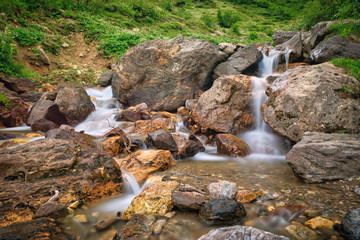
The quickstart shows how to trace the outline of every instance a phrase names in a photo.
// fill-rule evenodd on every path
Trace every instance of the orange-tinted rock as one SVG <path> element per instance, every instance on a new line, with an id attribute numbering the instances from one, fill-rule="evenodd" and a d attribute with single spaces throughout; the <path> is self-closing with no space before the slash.
<path id="1" fill-rule="evenodd" d="M 129 220 L 134 214 L 156 214 L 164 216 L 168 212 L 172 209 L 174 205 L 172 199 L 172 193 L 179 183 L 174 181 L 163 181 L 159 182 L 155 182 L 150 185 L 144 191 L 134 198 L 131 204 L 124 213 L 121 218 L 125 220 Z"/>
<path id="2" fill-rule="evenodd" d="M 250 202 L 255 200 L 257 196 L 256 195 L 254 192 L 247 190 L 241 190 L 237 191 L 235 198 L 238 202 L 243 203 L 245 203 Z"/>
<path id="3" fill-rule="evenodd" d="M 136 121 L 134 127 L 134 131 L 137 133 L 147 134 L 150 132 L 152 132 L 158 130 L 163 129 L 167 130 L 171 132 L 174 132 L 176 127 L 175 124 L 175 122 L 170 118 L 156 118 L 158 119 L 150 120 L 142 120 Z"/>
<path id="4" fill-rule="evenodd" d="M 145 150 L 143 151 L 137 151 L 124 158 L 114 159 L 114 163 L 116 167 L 120 170 L 122 168 L 131 173 L 132 173 L 138 182 L 141 182 L 147 179 L 150 174 L 157 171 L 164 170 L 174 165 L 175 161 L 172 156 L 170 151 L 166 150 Z"/>
<path id="5" fill-rule="evenodd" d="M 150 113 L 145 103 L 142 103 L 135 106 L 130 107 L 124 110 L 119 114 L 116 117 L 116 121 L 127 121 L 134 122 L 138 120 L 146 120 L 150 119 Z"/>
<path id="6" fill-rule="evenodd" d="M 217 134 L 216 137 L 217 153 L 222 154 L 234 157 L 240 157 L 248 155 L 251 151 L 249 146 L 241 139 L 233 135 L 229 134 Z"/>
<path id="7" fill-rule="evenodd" d="M 198 152 L 201 152 L 205 150 L 202 143 L 193 135 L 190 136 L 189 139 L 176 135 L 173 135 L 173 139 L 175 140 L 177 147 L 177 151 L 173 155 L 177 158 L 183 158 L 195 156 Z"/>
<path id="8" fill-rule="evenodd" d="M 122 137 L 118 136 L 114 136 L 109 138 L 103 142 L 103 149 L 109 154 L 113 156 L 115 156 L 119 154 L 124 150 L 123 139 Z"/>
<path id="9" fill-rule="evenodd" d="M 327 230 L 331 230 L 333 228 L 334 222 L 328 219 L 326 219 L 321 217 L 318 217 L 311 219 L 306 222 L 305 223 L 306 226 L 312 228 L 310 229 Z"/>

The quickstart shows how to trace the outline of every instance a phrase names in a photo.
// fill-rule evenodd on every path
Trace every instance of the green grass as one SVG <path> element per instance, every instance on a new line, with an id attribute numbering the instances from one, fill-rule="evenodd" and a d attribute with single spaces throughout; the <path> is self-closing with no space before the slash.
<path id="1" fill-rule="evenodd" d="M 345 58 L 336 58 L 338 59 L 333 59 L 331 62 L 336 66 L 343 68 L 347 70 L 347 74 L 354 77 L 358 80 L 360 81 L 360 60 L 349 59 Z"/>

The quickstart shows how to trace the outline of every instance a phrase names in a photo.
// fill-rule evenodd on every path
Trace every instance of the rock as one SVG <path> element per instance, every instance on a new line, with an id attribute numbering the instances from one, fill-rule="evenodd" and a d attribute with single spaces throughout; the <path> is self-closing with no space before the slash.
<path id="1" fill-rule="evenodd" d="M 79 204 L 79 201 L 74 201 L 73 203 L 69 204 L 69 206 L 67 207 L 74 209 L 78 208 Z"/>
<path id="2" fill-rule="evenodd" d="M 195 191 L 183 191 L 182 189 L 178 189 L 173 192 L 172 196 L 172 200 L 173 200 L 175 206 L 182 210 L 199 210 L 202 204 L 209 200 L 210 200 L 209 196 L 203 194 Z"/>
<path id="3" fill-rule="evenodd" d="M 271 84 L 278 78 L 281 76 L 279 75 L 271 75 L 267 77 L 266 76 L 266 81 Z"/>
<path id="4" fill-rule="evenodd" d="M 7 141 L 0 145 L 0 148 L 5 148 L 12 147 L 18 145 L 24 144 L 29 142 L 30 140 L 26 138 L 15 138 L 17 139 L 13 139 L 9 141 Z"/>
<path id="5" fill-rule="evenodd" d="M 134 198 L 130 205 L 123 214 L 121 218 L 125 220 L 129 220 L 134 214 L 156 214 L 164 216 L 168 212 L 173 208 L 172 193 L 179 183 L 174 181 L 169 181 L 163 182 L 155 182 L 148 186 L 144 191 Z"/>
<path id="6" fill-rule="evenodd" d="M 360 188 L 357 188 L 353 191 L 358 195 L 360 195 Z M 358 137 L 357 140 L 360 140 Z"/>
<path id="7" fill-rule="evenodd" d="M 215 66 L 226 59 L 227 55 L 220 50 L 218 46 L 205 40 L 180 37 L 169 40 L 158 39 L 139 44 L 126 52 L 121 58 L 115 76 L 112 80 L 112 84 L 114 96 L 120 99 L 120 101 L 131 105 L 135 105 L 145 102 L 151 110 L 158 110 L 172 111 L 185 104 L 185 99 L 191 99 L 196 91 L 205 89 L 211 82 L 211 74 Z"/>
<path id="8" fill-rule="evenodd" d="M 290 56 L 289 61 L 291 61 L 292 62 L 297 60 L 302 57 L 302 43 L 301 36 L 300 32 L 298 32 L 289 40 L 279 45 L 275 46 L 275 49 L 283 51 L 287 51 L 290 50 Z"/>
<path id="9" fill-rule="evenodd" d="M 360 239 L 360 208 L 356 208 L 358 209 L 355 209 L 350 212 L 348 212 L 342 221 L 340 227 L 340 232 L 343 237 L 345 237 L 345 239 L 353 239 L 357 240 Z"/>
<path id="10" fill-rule="evenodd" d="M 294 146 L 286 156 L 286 161 L 293 170 L 295 175 L 308 182 L 313 183 L 343 179 L 347 179 L 360 176 L 360 141 L 356 139 L 358 135 L 344 134 L 329 134 L 310 132 L 306 132 L 301 141 Z"/>
<path id="11" fill-rule="evenodd" d="M 154 120 L 160 118 L 170 118 L 175 121 L 178 121 L 178 119 L 176 115 L 175 114 L 164 111 L 151 111 L 150 114 L 150 119 Z"/>
<path id="12" fill-rule="evenodd" d="M 30 91 L 34 91 L 35 90 L 35 86 L 33 82 L 29 79 L 21 78 L 3 77 L 0 77 L 0 82 L 4 83 L 4 86 L 10 90 L 15 92 L 19 94 Z"/>
<path id="13" fill-rule="evenodd" d="M 215 140 L 216 138 L 217 152 L 218 154 L 222 154 L 227 155 L 233 157 L 242 157 L 247 155 L 251 153 L 251 150 L 249 146 L 241 139 L 231 134 L 217 134 Z"/>
<path id="14" fill-rule="evenodd" d="M 41 205 L 39 209 L 37 211 L 35 217 L 38 218 L 45 217 L 58 218 L 62 218 L 66 216 L 67 214 L 67 210 L 65 204 L 58 203 L 57 201 L 59 197 L 59 193 L 60 192 L 56 191 L 55 195 L 45 203 Z"/>
<path id="15" fill-rule="evenodd" d="M 88 221 L 87 217 L 83 214 L 78 214 L 80 215 L 76 215 L 75 214 L 74 219 L 81 223 L 87 223 Z"/>
<path id="16" fill-rule="evenodd" d="M 236 200 L 237 201 L 241 203 L 245 203 L 254 201 L 257 197 L 255 193 L 251 191 L 247 190 L 241 190 L 237 191 L 235 198 Z"/>
<path id="17" fill-rule="evenodd" d="M 153 226 L 156 220 L 155 216 L 150 215 L 140 214 L 136 214 L 132 216 L 130 220 L 121 230 L 117 232 L 113 239 L 113 240 L 117 240 L 144 239 L 149 239 L 152 233 Z"/>
<path id="18" fill-rule="evenodd" d="M 304 213 L 304 211 L 306 208 L 307 207 L 302 205 L 296 204 L 285 204 L 287 205 L 277 207 L 273 210 L 270 212 L 270 216 L 279 216 L 286 221 L 290 223 L 291 222 L 297 219 L 300 215 Z"/>
<path id="19" fill-rule="evenodd" d="M 168 150 L 172 152 L 176 152 L 178 149 L 177 145 L 170 132 L 166 131 L 168 130 L 160 129 L 162 130 L 159 130 L 149 133 L 147 138 L 147 142 L 151 143 L 155 148 L 159 149 Z"/>
<path id="20" fill-rule="evenodd" d="M 237 185 L 235 184 L 237 183 L 224 181 L 225 182 L 220 182 L 212 183 L 207 186 L 207 189 L 211 198 L 227 198 L 234 199 L 236 194 L 237 189 Z"/>
<path id="21" fill-rule="evenodd" d="M 150 118 L 150 113 L 148 108 L 146 104 L 144 103 L 142 103 L 124 110 L 119 114 L 115 117 L 116 121 L 127 121 L 134 122 L 138 120 L 149 120 Z"/>
<path id="22" fill-rule="evenodd" d="M 277 31 L 273 34 L 272 39 L 274 41 L 275 45 L 283 44 L 284 43 L 291 39 L 291 38 L 299 33 L 298 31 Z"/>
<path id="23" fill-rule="evenodd" d="M 40 205 L 49 200 L 49 191 L 55 189 L 62 193 L 58 204 L 65 204 L 76 200 L 81 199 L 86 203 L 102 197 L 118 194 L 121 190 L 121 172 L 114 167 L 112 157 L 93 149 L 87 149 L 80 147 L 72 141 L 59 139 L 41 139 L 14 148 L 0 149 L 0 188 L 2 204 L 3 222 L 16 218 L 24 220 L 29 220 L 34 216 L 34 212 L 28 209 L 38 209 Z"/>
<path id="24" fill-rule="evenodd" d="M 255 228 L 247 226 L 243 226 L 237 225 L 236 226 L 226 227 L 224 227 L 212 230 L 208 233 L 197 239 L 200 240 L 240 240 L 244 239 L 254 240 L 258 240 L 262 239 L 267 240 L 290 240 L 289 238 L 281 236 Z"/>
<path id="25" fill-rule="evenodd" d="M 169 118 L 156 118 L 158 119 L 150 120 L 139 120 L 135 122 L 134 127 L 134 131 L 137 133 L 147 134 L 151 132 L 153 132 L 157 130 L 164 129 L 173 132 L 175 131 L 176 127 L 174 120 Z"/>
<path id="26" fill-rule="evenodd" d="M 106 87 L 110 85 L 111 85 L 112 79 L 112 77 L 114 73 L 112 72 L 103 72 L 100 76 L 98 80 L 98 84 L 102 86 L 102 87 Z"/>
<path id="27" fill-rule="evenodd" d="M 57 129 L 53 129 L 46 132 L 45 137 L 51 139 L 59 139 L 70 140 L 77 144 L 79 148 L 80 147 L 90 149 L 92 148 L 95 149 L 97 148 L 96 138 L 90 135 L 78 132 L 76 132 L 74 128 L 70 126 L 66 125 L 62 125 Z"/>
<path id="28" fill-rule="evenodd" d="M 5 227 L 0 227 L 0 239 L 12 239 L 16 240 L 25 239 L 31 240 L 48 239 L 62 239 L 75 240 L 76 238 L 66 233 L 61 224 L 54 220 L 50 218 L 39 218 L 41 219 L 30 220 L 32 221 L 17 222 Z"/>
<path id="29" fill-rule="evenodd" d="M 35 119 L 31 125 L 31 126 L 32 131 L 38 131 L 46 133 L 47 131 L 58 128 L 58 125 L 57 125 L 53 122 L 46 119 Z"/>
<path id="30" fill-rule="evenodd" d="M 360 82 L 354 78 L 346 75 L 342 69 L 336 67 L 330 63 L 325 63 L 318 65 L 297 67 L 288 74 L 283 75 L 276 80 L 267 90 L 268 100 L 262 105 L 261 110 L 264 121 L 277 133 L 288 138 L 293 141 L 297 142 L 301 139 L 304 132 L 309 131 L 326 132 L 330 133 L 340 131 L 357 134 L 360 133 L 360 118 L 356 117 L 360 115 L 360 100 L 357 94 L 360 90 Z M 343 91 L 344 88 L 349 89 L 349 91 Z"/>
<path id="31" fill-rule="evenodd" d="M 123 158 L 114 159 L 114 163 L 116 167 L 120 170 L 122 168 L 129 172 L 133 174 L 137 181 L 140 182 L 146 180 L 149 174 L 157 171 L 164 170 L 174 165 L 175 165 L 175 161 L 172 156 L 170 151 L 166 150 L 145 150 L 141 151 L 137 151 L 133 153 L 127 157 Z"/>
<path id="32" fill-rule="evenodd" d="M 18 136 L 14 134 L 4 133 L 0 132 L 0 140 L 5 140 L 12 139 L 17 137 Z"/>
<path id="33" fill-rule="evenodd" d="M 169 212 L 166 214 L 164 216 L 169 219 L 175 216 L 176 214 L 176 212 L 174 211 L 170 212 Z"/>
<path id="34" fill-rule="evenodd" d="M 233 224 L 242 221 L 246 214 L 245 208 L 239 203 L 234 200 L 227 198 L 217 198 L 208 201 L 203 204 L 200 210 L 199 215 L 206 223 L 211 224 Z"/>
<path id="35" fill-rule="evenodd" d="M 40 58 L 46 65 L 50 65 L 51 63 L 51 61 L 49 57 L 45 51 L 41 46 L 38 47 Z"/>
<path id="36" fill-rule="evenodd" d="M 70 88 L 69 86 L 62 85 L 57 88 L 57 94 L 55 102 L 59 107 L 60 112 L 64 115 L 68 123 L 73 126 L 81 122 L 86 119 L 86 118 L 91 112 L 95 110 L 95 105 L 91 102 L 90 98 L 83 87 L 78 86 L 74 86 Z"/>
<path id="37" fill-rule="evenodd" d="M 31 103 L 33 105 L 38 101 L 39 101 L 41 97 L 43 94 L 43 92 L 32 91 L 28 91 L 20 94 L 20 98 L 24 101 L 28 103 Z"/>
<path id="38" fill-rule="evenodd" d="M 125 149 L 123 138 L 120 136 L 114 136 L 109 138 L 102 143 L 103 148 L 108 154 L 112 156 L 116 156 L 123 152 Z"/>
<path id="39" fill-rule="evenodd" d="M 156 234 L 160 234 L 163 228 L 166 223 L 166 220 L 165 219 L 161 219 L 156 222 L 155 223 L 153 227 L 153 233 Z"/>
<path id="40" fill-rule="evenodd" d="M 192 110 L 192 119 L 202 127 L 211 129 L 217 132 L 230 133 L 236 133 L 250 128 L 253 126 L 254 120 L 252 109 L 251 79 L 250 76 L 241 75 L 237 76 L 225 76 L 217 79 L 209 90 L 202 94 Z"/>
<path id="41" fill-rule="evenodd" d="M 291 235 L 292 238 L 298 240 L 315 240 L 319 239 L 319 237 L 316 233 L 316 232 L 307 227 L 300 225 L 290 225 L 285 228 L 285 230 L 286 232 Z"/>
<path id="42" fill-rule="evenodd" d="M 5 87 L 3 83 L 0 82 L 0 96 L 3 95 L 2 100 L 0 103 L 0 127 L 13 127 L 20 126 L 24 124 L 26 120 L 26 116 L 30 107 L 29 104 L 25 103 L 19 96 L 16 92 L 11 91 Z"/>
<path id="43" fill-rule="evenodd" d="M 306 226 L 312 228 L 310 229 L 327 230 L 331 230 L 333 228 L 334 222 L 330 220 L 321 217 L 317 217 L 312 219 L 311 219 L 306 222 L 305 223 Z"/>
<path id="44" fill-rule="evenodd" d="M 199 99 L 187 99 L 185 103 L 185 107 L 187 110 L 192 111 L 193 107 L 194 107 L 198 100 Z"/>
<path id="45" fill-rule="evenodd" d="M 309 208 L 311 209 L 306 209 L 304 212 L 305 216 L 307 216 L 309 218 L 314 218 L 321 215 L 322 213 L 323 212 L 319 209 L 313 209 Z"/>
<path id="46" fill-rule="evenodd" d="M 255 44 L 239 49 L 236 52 L 229 57 L 227 61 L 221 63 L 216 67 L 214 71 L 213 78 L 214 80 L 222 76 L 231 75 L 238 75 L 245 72 L 247 70 L 254 65 L 262 60 L 263 56 L 261 52 L 257 49 Z"/>
<path id="47" fill-rule="evenodd" d="M 221 43 L 217 46 L 219 46 L 220 50 L 224 52 L 229 56 L 231 56 L 239 47 L 239 45 L 232 43 Z"/>
<path id="48" fill-rule="evenodd" d="M 319 44 L 310 52 L 310 56 L 311 60 L 317 63 L 321 63 L 324 62 L 329 61 L 336 58 L 345 58 L 360 59 L 360 43 L 351 43 L 345 38 L 338 36 L 333 36 L 323 41 Z"/>
<path id="49" fill-rule="evenodd" d="M 64 48 L 67 48 L 71 46 L 67 43 L 65 41 L 64 44 L 63 42 L 61 46 Z"/>
<path id="50" fill-rule="evenodd" d="M 205 149 L 202 143 L 194 135 L 190 135 L 188 140 L 185 138 L 177 135 L 173 135 L 173 139 L 175 140 L 177 146 L 177 150 L 173 155 L 176 159 L 179 158 L 183 158 L 195 156 L 198 152 L 202 152 L 206 150 Z"/>
<path id="51" fill-rule="evenodd" d="M 116 214 L 112 213 L 110 213 L 101 217 L 96 224 L 96 229 L 99 231 L 103 230 L 107 228 L 113 224 L 116 220 L 117 218 Z"/>
<path id="52" fill-rule="evenodd" d="M 59 107 L 55 102 L 48 100 L 39 100 L 31 109 L 27 117 L 26 124 L 31 126 L 39 119 L 44 119 L 50 121 L 55 124 L 59 126 L 63 124 L 67 124 L 67 121 L 64 115 L 60 112 Z M 44 126 L 50 126 L 54 124 L 48 123 L 44 121 L 40 122 L 37 122 L 37 125 Z M 45 128 L 43 127 L 35 127 L 40 130 Z"/>

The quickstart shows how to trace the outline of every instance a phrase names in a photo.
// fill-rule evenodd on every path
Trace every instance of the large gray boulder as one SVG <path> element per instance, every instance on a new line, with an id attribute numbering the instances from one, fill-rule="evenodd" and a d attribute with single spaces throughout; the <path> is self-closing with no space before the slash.
<path id="1" fill-rule="evenodd" d="M 275 49 L 283 51 L 291 51 L 290 54 L 290 61 L 295 61 L 302 57 L 302 47 L 301 33 L 299 32 L 295 33 L 292 38 L 285 42 L 276 46 L 275 45 Z"/>
<path id="2" fill-rule="evenodd" d="M 290 240 L 289 238 L 281 236 L 255 228 L 247 226 L 243 226 L 237 225 L 236 226 L 226 227 L 224 227 L 212 230 L 208 233 L 200 237 L 198 240 L 253 240 Z"/>
<path id="3" fill-rule="evenodd" d="M 337 58 L 345 58 L 360 59 L 360 43 L 351 43 L 346 39 L 342 37 L 338 36 L 333 36 L 328 39 L 323 41 L 314 48 L 310 53 L 310 57 L 314 62 L 319 63 L 325 62 Z"/>
<path id="4" fill-rule="evenodd" d="M 221 76 L 230 75 L 237 75 L 242 73 L 248 69 L 250 67 L 261 61 L 263 57 L 262 53 L 257 49 L 255 44 L 239 49 L 227 60 L 228 61 L 219 64 L 215 69 L 213 78 L 216 79 Z"/>
<path id="5" fill-rule="evenodd" d="M 277 31 L 273 34 L 272 38 L 276 46 L 277 45 L 278 45 L 286 42 L 292 38 L 292 37 L 300 32 L 297 31 Z"/>
<path id="6" fill-rule="evenodd" d="M 346 75 L 343 69 L 335 67 L 332 63 L 322 63 L 324 64 L 309 66 L 300 66 L 295 68 L 288 74 L 284 74 L 273 82 L 267 90 L 268 100 L 263 104 L 261 109 L 264 121 L 276 132 L 289 139 L 296 142 L 300 141 L 304 132 L 313 131 L 331 133 L 339 131 L 356 134 L 360 133 L 360 100 L 359 96 L 360 88 L 360 82 L 353 77 Z"/>
<path id="7" fill-rule="evenodd" d="M 218 78 L 210 89 L 202 94 L 192 110 L 192 117 L 196 123 L 197 123 L 202 127 L 211 129 L 217 132 L 228 133 L 236 133 L 243 130 L 251 128 L 254 122 L 254 119 L 252 111 L 252 106 L 251 77 L 243 75 L 235 75 L 231 76 L 225 76 Z"/>
<path id="8" fill-rule="evenodd" d="M 187 99 L 191 99 L 197 91 L 206 89 L 212 82 L 212 73 L 215 67 L 221 62 L 227 59 L 227 54 L 221 51 L 218 46 L 205 40 L 190 38 L 179 37 L 169 40 L 153 40 L 138 45 L 132 48 L 125 54 L 121 57 L 119 64 L 116 68 L 116 73 L 112 79 L 112 85 L 114 96 L 124 103 L 130 105 L 136 105 L 143 102 L 147 104 L 150 109 L 172 111 L 183 105 Z"/>
<path id="9" fill-rule="evenodd" d="M 331 134 L 312 132 L 306 132 L 303 137 L 302 140 L 295 145 L 286 156 L 286 161 L 293 170 L 295 175 L 307 182 L 312 183 L 325 182 L 323 181 L 345 180 L 354 177 L 360 177 L 360 140 L 357 139 L 358 135 L 350 134 Z"/>

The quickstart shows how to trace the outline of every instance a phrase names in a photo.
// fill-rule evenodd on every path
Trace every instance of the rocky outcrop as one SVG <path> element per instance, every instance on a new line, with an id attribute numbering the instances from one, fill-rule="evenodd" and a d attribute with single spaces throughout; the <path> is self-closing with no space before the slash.
<path id="1" fill-rule="evenodd" d="M 129 220 L 134 214 L 152 214 L 152 215 L 156 214 L 164 216 L 168 212 L 173 208 L 172 193 L 179 183 L 174 181 L 165 181 L 160 182 L 155 182 L 148 186 L 144 191 L 134 198 L 130 205 L 123 214 L 121 218 L 125 220 Z"/>
<path id="2" fill-rule="evenodd" d="M 137 151 L 133 153 L 127 157 L 114 159 L 114 163 L 116 167 L 120 170 L 122 168 L 131 173 L 132 173 L 138 182 L 142 182 L 147 179 L 148 175 L 152 173 L 160 170 L 164 170 L 174 165 L 176 161 L 173 158 L 170 151 L 166 150 L 144 150 L 142 151 Z"/>
<path id="3" fill-rule="evenodd" d="M 314 48 L 310 53 L 310 57 L 314 62 L 319 63 L 325 62 L 337 58 L 345 58 L 360 59 L 360 43 L 351 43 L 346 39 L 342 37 L 338 36 L 333 36 L 328 39 L 323 41 Z"/>
<path id="4" fill-rule="evenodd" d="M 212 230 L 208 233 L 200 237 L 198 240 L 221 240 L 226 239 L 233 240 L 238 239 L 261 240 L 259 239 L 270 240 L 290 240 L 289 238 L 281 236 L 255 228 L 247 226 L 243 226 L 237 225 L 235 226 L 227 227 L 223 227 L 218 229 Z"/>
<path id="5" fill-rule="evenodd" d="M 249 76 L 241 75 L 225 76 L 217 79 L 209 90 L 203 93 L 193 108 L 192 115 L 193 120 L 202 127 L 211 129 L 217 132 L 230 133 L 234 133 L 245 130 L 253 126 L 254 119 L 252 109 L 251 79 Z"/>
<path id="6" fill-rule="evenodd" d="M 154 40 L 143 43 L 136 46 L 127 51 L 121 58 L 119 64 L 116 69 L 116 74 L 112 80 L 113 94 L 122 102 L 129 105 L 136 105 L 143 102 L 147 104 L 150 109 L 172 111 L 183 105 L 187 99 L 191 99 L 196 91 L 205 89 L 211 82 L 211 75 L 216 65 L 226 59 L 227 55 L 220 50 L 218 46 L 205 40 L 180 37 L 169 40 Z"/>
<path id="7" fill-rule="evenodd" d="M 340 230 L 341 235 L 346 239 L 360 239 L 360 208 L 356 208 L 358 209 L 355 209 L 350 212 L 348 212 L 344 218 L 341 223 Z"/>
<path id="8" fill-rule="evenodd" d="M 83 199 L 85 203 L 101 197 L 119 193 L 121 189 L 121 172 L 114 167 L 112 157 L 108 155 L 89 148 L 82 147 L 71 141 L 59 139 L 42 139 L 13 148 L 0 149 L 0 182 L 1 200 L 2 204 L 0 208 L 5 217 L 2 220 L 1 224 L 5 225 L 12 219 L 30 220 L 35 215 L 41 204 L 47 202 L 54 190 L 58 190 L 60 194 L 58 202 L 63 205 L 78 199 Z"/>
<path id="9" fill-rule="evenodd" d="M 237 223 L 243 220 L 246 215 L 246 211 L 243 205 L 234 200 L 227 198 L 218 198 L 207 201 L 203 204 L 200 210 L 199 215 L 206 223 L 211 224 L 230 224 Z"/>
<path id="10" fill-rule="evenodd" d="M 242 157 L 247 155 L 251 153 L 251 150 L 247 143 L 245 142 L 241 139 L 231 134 L 217 134 L 216 137 L 217 152 L 218 154 L 222 154 L 234 157 Z"/>
<path id="11" fill-rule="evenodd" d="M 15 92 L 10 90 L 4 86 L 4 84 L 0 82 L 0 127 L 13 127 L 20 126 L 24 124 L 26 120 L 26 116 L 30 107 L 30 105 L 23 101 L 19 95 Z"/>
<path id="12" fill-rule="evenodd" d="M 35 86 L 33 82 L 29 79 L 20 78 L 4 77 L 0 77 L 0 82 L 2 82 L 5 86 L 7 88 L 10 90 L 20 94 L 26 92 L 35 90 Z"/>
<path id="13" fill-rule="evenodd" d="M 226 62 L 221 63 L 215 68 L 213 78 L 216 79 L 219 77 L 229 75 L 238 75 L 245 72 L 246 70 L 257 63 L 261 61 L 263 57 L 261 52 L 257 49 L 255 44 L 242 48 L 240 48 L 233 54 L 229 58 Z"/>
<path id="14" fill-rule="evenodd" d="M 150 118 L 150 113 L 146 104 L 144 103 L 142 103 L 135 106 L 130 107 L 122 111 L 115 117 L 116 119 L 116 121 L 127 121 L 134 122 L 138 120 L 149 120 Z"/>
<path id="15" fill-rule="evenodd" d="M 343 70 L 329 63 L 322 64 L 313 66 L 299 66 L 292 70 L 289 74 L 285 74 L 274 81 L 267 90 L 268 100 L 262 105 L 261 109 L 264 120 L 274 131 L 296 142 L 300 141 L 304 132 L 309 131 L 325 132 L 330 133 L 340 131 L 357 134 L 360 133 L 360 95 L 360 84 L 358 80 L 345 74 Z"/>
<path id="16" fill-rule="evenodd" d="M 345 134 L 334 134 L 314 133 L 305 133 L 301 141 L 294 146 L 286 156 L 286 161 L 293 170 L 295 175 L 306 181 L 312 183 L 336 180 L 343 179 L 347 179 L 360 176 L 360 140 L 357 139 L 357 135 Z"/>
<path id="17" fill-rule="evenodd" d="M 64 115 L 68 123 L 73 126 L 83 121 L 91 112 L 95 110 L 95 106 L 94 106 L 84 88 L 77 86 L 67 87 L 69 86 L 60 86 L 56 89 L 57 94 L 55 102 L 59 107 L 60 112 Z"/>
<path id="18" fill-rule="evenodd" d="M 291 39 L 279 45 L 275 46 L 275 49 L 286 52 L 286 51 L 290 51 L 290 56 L 289 60 L 293 62 L 294 61 L 295 61 L 302 57 L 302 51 L 303 45 L 302 47 L 301 33 L 299 32 L 295 34 L 294 35 Z"/>
<path id="19" fill-rule="evenodd" d="M 274 41 L 275 45 L 283 44 L 284 43 L 291 39 L 292 37 L 298 34 L 298 32 L 296 31 L 277 31 L 273 34 L 272 39 Z"/>

